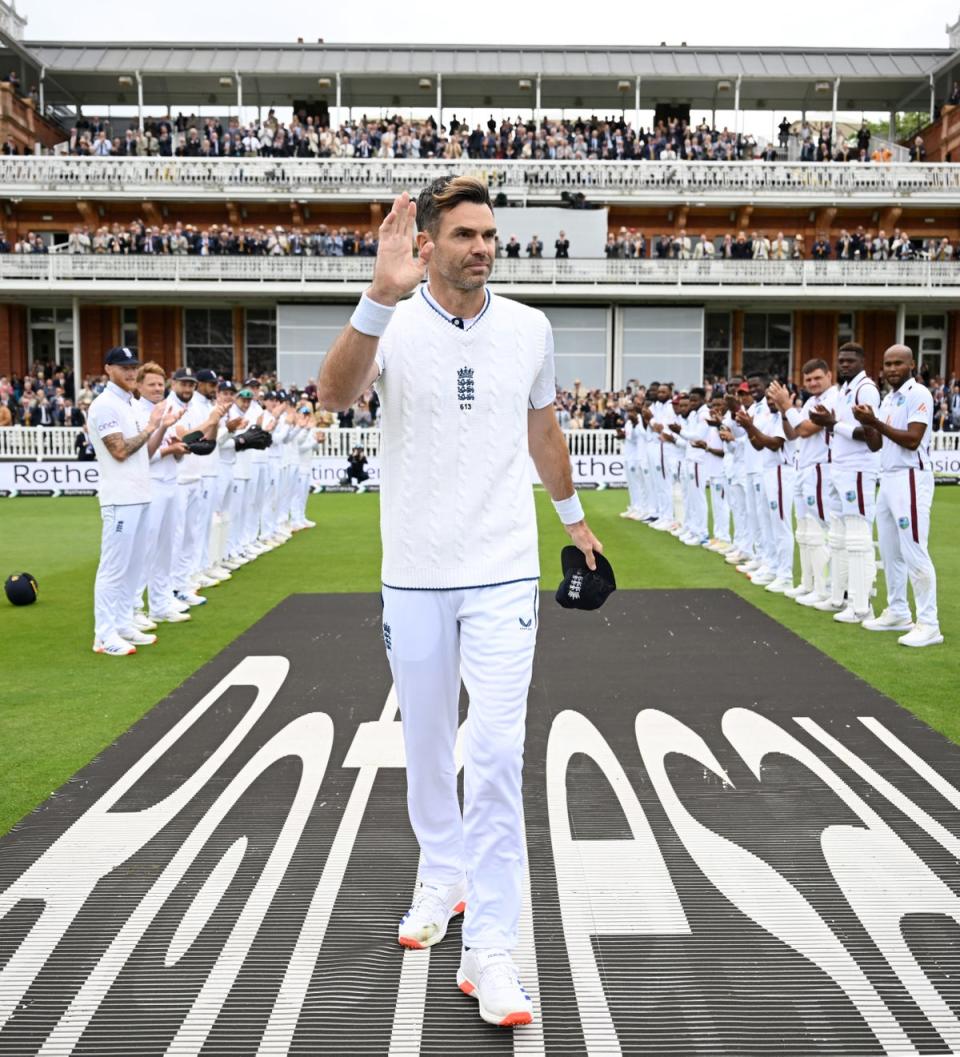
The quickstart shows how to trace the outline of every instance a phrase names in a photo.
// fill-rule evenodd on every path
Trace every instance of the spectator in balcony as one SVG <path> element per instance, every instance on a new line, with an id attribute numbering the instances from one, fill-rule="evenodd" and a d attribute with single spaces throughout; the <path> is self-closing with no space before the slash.
<path id="1" fill-rule="evenodd" d="M 781 148 L 786 149 L 788 145 L 791 129 L 791 124 L 785 115 L 778 127 L 779 139 L 779 144 Z"/>
<path id="2" fill-rule="evenodd" d="M 746 231 L 740 231 L 737 235 L 731 248 L 731 259 L 736 260 L 748 260 L 753 258 L 752 244 L 747 238 Z"/>
<path id="3" fill-rule="evenodd" d="M 701 234 L 693 248 L 692 254 L 693 259 L 702 260 L 711 260 L 715 257 L 716 249 L 714 242 L 708 238 L 706 234 Z"/>
<path id="4" fill-rule="evenodd" d="M 673 259 L 686 260 L 690 259 L 691 255 L 691 242 L 684 227 L 674 237 L 672 241 L 670 254 Z"/>
<path id="5" fill-rule="evenodd" d="M 860 128 L 857 132 L 857 148 L 859 153 L 869 155 L 870 143 L 872 135 L 871 131 L 866 121 L 863 120 Z"/>
<path id="6" fill-rule="evenodd" d="M 886 261 L 890 255 L 890 241 L 882 228 L 873 239 L 870 249 L 870 256 L 872 260 Z"/>
<path id="7" fill-rule="evenodd" d="M 817 150 L 817 146 L 811 137 L 803 141 L 800 148 L 799 159 L 802 162 L 813 162 L 818 160 Z"/>
<path id="8" fill-rule="evenodd" d="M 3 155 L 10 156 L 19 154 L 16 144 L 12 137 L 8 137 L 0 150 Z"/>
<path id="9" fill-rule="evenodd" d="M 92 154 L 95 156 L 110 156 L 113 152 L 113 146 L 105 131 L 101 130 L 97 135 L 92 147 Z"/>
<path id="10" fill-rule="evenodd" d="M 842 229 L 835 247 L 837 260 L 853 260 L 854 245 L 852 237 L 846 229 Z"/>
<path id="11" fill-rule="evenodd" d="M 911 162 L 925 162 L 927 154 L 923 139 L 920 135 L 916 135 L 913 143 L 910 148 L 909 153 Z"/>
<path id="12" fill-rule="evenodd" d="M 569 255 L 570 243 L 564 231 L 561 230 L 558 237 L 555 241 L 555 257 L 558 259 L 568 259 Z"/>
<path id="13" fill-rule="evenodd" d="M 11 249 L 10 245 L 5 235 L 4 231 L 0 228 L 0 255 L 9 253 Z"/>
<path id="14" fill-rule="evenodd" d="M 780 261 L 790 259 L 790 249 L 788 241 L 786 240 L 782 231 L 779 231 L 769 247 L 769 259 Z"/>
<path id="15" fill-rule="evenodd" d="M 754 231 L 751 235 L 751 247 L 752 259 L 757 260 L 767 260 L 770 256 L 770 242 L 764 233 Z"/>
<path id="16" fill-rule="evenodd" d="M 825 261 L 831 257 L 831 246 L 824 233 L 819 233 L 812 247 L 811 255 L 814 260 Z"/>
<path id="17" fill-rule="evenodd" d="M 720 258 L 726 260 L 734 259 L 734 249 L 735 243 L 732 235 L 729 232 L 724 235 L 719 251 Z"/>
<path id="18" fill-rule="evenodd" d="M 530 241 L 527 245 L 526 250 L 526 254 L 528 258 L 542 258 L 543 254 L 543 243 L 536 234 L 533 234 Z"/>
<path id="19" fill-rule="evenodd" d="M 952 261 L 954 256 L 954 249 L 948 238 L 944 237 L 938 241 L 930 240 L 936 244 L 931 251 L 930 256 L 931 260 L 943 262 Z"/>

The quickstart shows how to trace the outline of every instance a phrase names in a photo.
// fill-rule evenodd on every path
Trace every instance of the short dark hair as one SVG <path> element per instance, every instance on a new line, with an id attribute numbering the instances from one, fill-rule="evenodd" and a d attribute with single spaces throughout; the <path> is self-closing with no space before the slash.
<path id="1" fill-rule="evenodd" d="M 763 372 L 752 372 L 747 376 L 747 380 L 754 379 L 758 379 L 761 383 L 766 384 L 769 382 L 769 376 Z"/>
<path id="2" fill-rule="evenodd" d="M 855 342 L 847 342 L 840 346 L 838 352 L 852 352 L 861 360 L 865 358 L 865 353 L 863 347 L 859 344 Z"/>
<path id="3" fill-rule="evenodd" d="M 706 398 L 706 392 L 704 388 L 700 387 L 694 387 L 689 390 L 689 396 L 698 396 L 704 399 Z"/>
<path id="4" fill-rule="evenodd" d="M 802 371 L 803 376 L 808 375 L 818 370 L 825 372 L 829 372 L 830 368 L 828 364 L 824 359 L 814 358 L 803 364 Z"/>
<path id="5" fill-rule="evenodd" d="M 469 175 L 447 176 L 436 179 L 420 193 L 417 203 L 417 213 L 416 220 L 418 229 L 429 232 L 432 236 L 437 231 L 442 213 L 451 209 L 463 202 L 471 202 L 493 208 L 487 185 L 482 179 Z"/>

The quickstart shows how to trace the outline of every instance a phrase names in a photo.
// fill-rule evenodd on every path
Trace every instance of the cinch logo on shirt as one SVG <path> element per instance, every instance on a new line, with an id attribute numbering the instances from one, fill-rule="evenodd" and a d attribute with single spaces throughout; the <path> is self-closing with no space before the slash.
<path id="1" fill-rule="evenodd" d="M 466 410 L 470 409 L 475 398 L 474 375 L 474 369 L 467 367 L 463 367 L 458 370 L 458 398 L 461 410 Z"/>
<path id="2" fill-rule="evenodd" d="M 391 650 L 392 646 L 391 629 L 389 624 L 384 623 L 383 628 L 383 638 L 386 650 Z"/>

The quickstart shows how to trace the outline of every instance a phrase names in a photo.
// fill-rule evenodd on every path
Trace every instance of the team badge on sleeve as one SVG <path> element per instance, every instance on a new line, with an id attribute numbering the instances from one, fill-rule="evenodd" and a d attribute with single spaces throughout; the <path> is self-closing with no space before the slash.
<path id="1" fill-rule="evenodd" d="M 855 501 L 857 497 L 855 491 L 851 490 L 845 493 L 845 497 L 846 501 L 851 503 Z"/>
<path id="2" fill-rule="evenodd" d="M 905 517 L 905 516 L 898 519 L 898 524 L 901 529 L 905 529 L 909 528 L 910 524 L 909 518 Z"/>
<path id="3" fill-rule="evenodd" d="M 807 505 L 811 506 L 815 505 L 816 497 L 812 495 L 808 495 L 806 498 Z"/>
<path id="4" fill-rule="evenodd" d="M 771 510 L 776 510 L 778 506 L 778 502 L 775 500 L 771 500 L 770 499 L 769 504 Z"/>

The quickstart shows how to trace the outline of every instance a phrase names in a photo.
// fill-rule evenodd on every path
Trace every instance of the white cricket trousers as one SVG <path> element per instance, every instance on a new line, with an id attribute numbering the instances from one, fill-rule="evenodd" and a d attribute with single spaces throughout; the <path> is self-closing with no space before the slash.
<path id="1" fill-rule="evenodd" d="M 929 556 L 928 543 L 931 510 L 934 492 L 934 479 L 932 470 L 905 469 L 881 473 L 876 512 L 877 529 L 887 588 L 888 607 L 897 615 L 909 619 L 910 613 L 907 597 L 908 576 L 913 589 L 917 608 L 917 623 L 938 628 L 937 585 L 935 568 Z"/>
<path id="2" fill-rule="evenodd" d="M 200 480 L 177 482 L 177 522 L 173 548 L 173 584 L 175 592 L 189 592 L 193 590 L 192 581 L 195 571 L 198 535 L 202 530 L 201 523 L 202 505 Z"/>
<path id="3" fill-rule="evenodd" d="M 201 476 L 200 515 L 201 519 L 200 532 L 196 545 L 194 572 L 201 573 L 211 565 L 210 556 L 210 544 L 211 530 L 216 509 L 220 485 L 219 474 Z"/>
<path id="4" fill-rule="evenodd" d="M 156 615 L 170 613 L 174 606 L 172 572 L 178 511 L 178 485 L 175 480 L 167 481 L 151 480 L 152 497 L 147 518 L 145 577 L 149 600 L 149 612 Z"/>
<path id="5" fill-rule="evenodd" d="M 769 543 L 769 523 L 766 514 L 766 504 L 763 479 L 763 473 L 747 473 L 745 489 L 747 532 L 751 547 L 750 556 L 768 565 Z"/>
<path id="6" fill-rule="evenodd" d="M 625 456 L 626 479 L 629 497 L 629 507 L 637 513 L 642 513 L 645 508 L 644 482 L 641 458 L 639 454 L 632 453 Z"/>
<path id="7" fill-rule="evenodd" d="M 251 462 L 250 467 L 251 474 L 246 491 L 246 507 L 245 511 L 243 540 L 244 546 L 251 544 L 256 541 L 260 532 L 261 510 L 265 497 L 265 492 L 268 475 L 268 467 L 265 461 Z"/>
<path id="8" fill-rule="evenodd" d="M 769 531 L 771 567 L 778 579 L 793 580 L 794 549 L 793 512 L 795 469 L 788 464 L 766 469 L 764 473 L 765 494 Z"/>
<path id="9" fill-rule="evenodd" d="M 731 543 L 730 522 L 730 506 L 727 481 L 724 475 L 715 475 L 710 477 L 709 481 L 713 531 L 712 538 L 724 543 Z"/>
<path id="10" fill-rule="evenodd" d="M 229 534 L 226 546 L 226 556 L 232 558 L 237 556 L 247 543 L 246 532 L 248 518 L 247 515 L 249 479 L 233 477 L 231 486 L 232 494 L 229 502 L 230 512 Z"/>
<path id="11" fill-rule="evenodd" d="M 141 586 L 146 546 L 149 503 L 123 505 L 106 505 L 101 507 L 102 526 L 100 559 L 95 580 L 94 595 L 95 636 L 101 640 L 107 640 L 132 627 L 133 617 L 133 601 L 137 588 Z"/>
<path id="12" fill-rule="evenodd" d="M 705 488 L 706 484 L 705 466 L 698 462 L 687 462 L 683 467 L 686 471 L 687 479 L 684 493 L 685 523 L 689 530 L 702 541 L 708 536 L 708 512 Z"/>
<path id="13" fill-rule="evenodd" d="M 752 538 L 748 532 L 747 511 L 746 482 L 745 477 L 737 475 L 730 477 L 726 477 L 727 493 L 730 508 L 733 518 L 733 541 L 735 549 L 740 553 L 752 558 Z"/>
<path id="14" fill-rule="evenodd" d="M 538 583 L 532 580 L 494 586 L 447 590 L 402 590 L 383 586 L 383 636 L 401 711 L 406 759 L 409 817 L 421 849 L 420 880 L 448 886 L 466 876 L 468 891 L 463 936 L 465 946 L 515 948 L 526 860 L 521 777 L 524 747 L 526 706 L 538 624 Z M 462 817 L 458 801 L 455 751 L 461 678 L 469 696 L 469 711 L 463 738 L 464 808 Z"/>

